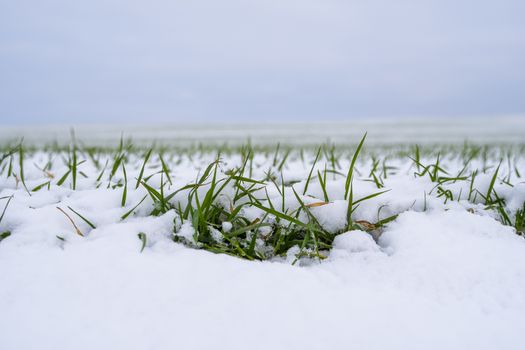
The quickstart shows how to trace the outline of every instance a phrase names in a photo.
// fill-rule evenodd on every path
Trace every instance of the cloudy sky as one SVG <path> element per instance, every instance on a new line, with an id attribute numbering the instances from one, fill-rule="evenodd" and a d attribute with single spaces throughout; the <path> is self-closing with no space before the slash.
<path id="1" fill-rule="evenodd" d="M 279 0 L 97 0 L 85 1 L 55 0 L 12 0 L 0 4 L 0 119 L 2 124 L 112 122 L 245 121 L 260 120 L 344 120 L 360 117 L 490 116 L 525 113 L 525 0 Z"/>

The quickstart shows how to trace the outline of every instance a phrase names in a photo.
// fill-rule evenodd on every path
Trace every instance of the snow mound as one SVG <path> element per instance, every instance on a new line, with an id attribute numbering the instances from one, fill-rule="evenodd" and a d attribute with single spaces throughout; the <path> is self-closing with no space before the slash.
<path id="1" fill-rule="evenodd" d="M 365 232 L 357 230 L 353 230 L 339 235 L 335 238 L 333 248 L 330 255 L 332 257 L 336 257 L 347 256 L 352 253 L 373 252 L 379 252 L 380 248 L 373 239 L 371 235 Z"/>

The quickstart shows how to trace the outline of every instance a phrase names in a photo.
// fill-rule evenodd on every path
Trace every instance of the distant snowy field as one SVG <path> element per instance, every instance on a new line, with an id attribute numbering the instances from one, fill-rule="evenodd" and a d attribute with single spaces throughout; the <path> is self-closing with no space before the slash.
<path id="1" fill-rule="evenodd" d="M 389 118 L 385 119 L 358 120 L 350 122 L 280 123 L 262 121 L 251 123 L 223 123 L 219 121 L 198 124 L 194 123 L 167 124 L 157 123 L 138 125 L 123 124 L 109 125 L 50 125 L 44 124 L 40 126 L 0 126 L 0 140 L 12 140 L 22 137 L 29 143 L 69 142 L 70 130 L 74 128 L 78 138 L 92 145 L 98 146 L 116 143 L 122 134 L 132 138 L 136 143 L 149 144 L 154 140 L 157 144 L 180 145 L 199 142 L 220 144 L 226 142 L 233 144 L 243 144 L 249 139 L 254 144 L 273 144 L 277 142 L 300 145 L 330 142 L 340 144 L 355 143 L 366 132 L 370 133 L 367 139 L 368 145 L 376 144 L 423 143 L 462 143 L 466 140 L 481 143 L 523 143 L 525 131 L 525 116 L 477 118 L 406 119 L 402 120 Z"/>
<path id="2" fill-rule="evenodd" d="M 482 120 L 479 124 L 427 124 L 413 129 L 391 124 L 361 124 L 349 130 L 340 124 L 276 128 L 272 126 L 218 129 L 190 126 L 163 129 L 127 128 L 124 136 L 133 136 L 133 145 L 126 140 L 119 146 L 120 131 L 115 127 L 75 128 L 77 143 L 70 143 L 68 128 L 0 128 L 3 141 L 24 136 L 24 147 L 6 143 L 0 151 L 0 349 L 449 349 L 522 349 L 525 318 L 525 168 L 524 125 L 519 118 L 500 123 Z M 353 165 L 357 145 L 366 127 L 369 133 Z M 482 145 L 461 145 L 466 138 Z M 340 145 L 316 147 L 327 140 Z M 247 135 L 256 146 L 245 145 Z M 233 146 L 218 146 L 226 140 Z M 150 152 L 151 141 L 158 142 Z M 200 142 L 216 146 L 197 146 Z"/>

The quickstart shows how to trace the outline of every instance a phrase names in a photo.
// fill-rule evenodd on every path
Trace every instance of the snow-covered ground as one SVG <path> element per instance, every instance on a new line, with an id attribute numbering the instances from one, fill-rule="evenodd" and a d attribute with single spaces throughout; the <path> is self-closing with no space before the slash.
<path id="1" fill-rule="evenodd" d="M 407 118 L 359 119 L 346 122 L 334 122 L 324 121 L 312 122 L 278 123 L 274 122 L 232 123 L 217 122 L 172 124 L 168 123 L 156 123 L 135 125 L 131 124 L 98 125 L 88 124 L 73 126 L 76 134 L 88 144 L 99 146 L 107 144 L 115 144 L 122 134 L 133 137 L 136 143 L 150 144 L 153 139 L 158 144 L 186 144 L 190 142 L 198 142 L 220 144 L 225 142 L 238 144 L 245 143 L 248 139 L 255 144 L 274 144 L 278 142 L 298 145 L 323 143 L 328 141 L 340 144 L 352 143 L 368 131 L 367 144 L 426 143 L 462 143 L 466 140 L 473 142 L 489 143 L 522 143 L 525 132 L 525 115 L 469 118 Z M 23 137 L 27 142 L 38 143 L 58 142 L 65 143 L 69 141 L 71 125 L 44 125 L 14 126 L 0 125 L 0 140 L 15 140 Z"/>
<path id="2" fill-rule="evenodd" d="M 315 149 L 254 149 L 253 157 L 243 149 L 224 149 L 215 169 L 200 183 L 207 166 L 215 161 L 216 153 L 201 149 L 169 149 L 146 156 L 148 150 L 92 150 L 79 148 L 69 152 L 56 149 L 5 150 L 0 169 L 0 213 L 7 206 L 0 224 L 0 233 L 8 232 L 0 242 L 0 349 L 321 349 L 522 349 L 525 318 L 525 240 L 519 233 L 519 216 L 525 202 L 525 157 L 522 146 L 443 149 L 438 161 L 438 149 L 405 152 L 405 148 L 364 150 L 358 157 L 353 176 L 347 177 L 355 147 L 332 152 L 325 146 L 317 162 Z M 250 230 L 240 233 L 238 249 L 224 248 L 231 255 L 211 253 L 198 238 L 196 217 L 215 181 L 226 186 L 220 191 L 216 187 L 213 208 L 221 208 L 222 225 L 209 221 L 202 226 L 210 231 L 213 247 L 225 247 L 243 221 Z M 334 238 L 332 246 L 315 249 L 311 239 L 293 245 L 282 255 L 270 237 L 281 228 L 308 232 L 321 243 L 323 235 Z M 172 194 L 165 208 L 148 186 Z M 240 206 L 238 216 L 228 221 L 224 218 Z M 193 209 L 187 220 L 180 219 L 189 205 Z M 354 202 L 350 224 L 347 219 L 349 204 Z M 253 187 L 251 195 L 238 196 Z"/>

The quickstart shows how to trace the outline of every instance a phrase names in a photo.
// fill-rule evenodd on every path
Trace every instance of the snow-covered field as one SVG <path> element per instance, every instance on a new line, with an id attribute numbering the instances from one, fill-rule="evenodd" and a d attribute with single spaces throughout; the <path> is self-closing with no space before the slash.
<path id="1" fill-rule="evenodd" d="M 156 123 L 135 125 L 126 123 L 94 125 L 89 124 L 76 126 L 75 131 L 78 137 L 93 146 L 116 145 L 122 133 L 132 138 L 136 144 L 148 145 L 154 140 L 156 144 L 181 145 L 197 142 L 209 144 L 244 144 L 248 139 L 254 144 L 274 144 L 278 142 L 297 145 L 314 144 L 329 142 L 340 144 L 350 144 L 356 142 L 364 133 L 368 132 L 367 144 L 392 144 L 409 143 L 428 144 L 437 143 L 441 144 L 462 143 L 466 140 L 478 143 L 522 143 L 525 132 L 525 115 L 477 118 L 424 118 L 401 119 L 395 118 L 373 119 L 360 119 L 344 122 L 297 122 L 282 123 L 263 121 L 248 123 L 228 123 L 220 122 L 168 124 Z M 66 143 L 70 141 L 70 125 L 37 125 L 19 126 L 0 126 L 0 140 L 15 140 L 23 137 L 27 142 L 41 144 L 53 142 Z"/>
<path id="2" fill-rule="evenodd" d="M 496 145 L 370 146 L 354 138 L 352 145 L 294 146 L 173 146 L 148 148 L 125 141 L 110 148 L 84 146 L 81 141 L 66 146 L 5 145 L 0 152 L 0 349 L 351 349 L 523 349 L 525 316 L 525 146 L 517 144 Z"/>

